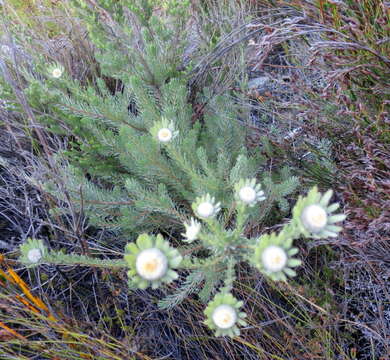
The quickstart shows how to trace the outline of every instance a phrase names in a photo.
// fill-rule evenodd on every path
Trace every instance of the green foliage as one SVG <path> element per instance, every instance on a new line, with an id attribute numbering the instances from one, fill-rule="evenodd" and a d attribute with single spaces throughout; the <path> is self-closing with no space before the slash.
<path id="1" fill-rule="evenodd" d="M 205 280 L 203 286 L 203 288 L 199 291 L 198 295 L 200 300 L 205 304 L 210 300 L 212 294 L 217 287 L 221 280 L 220 275 L 217 271 L 217 269 L 214 265 L 213 267 L 208 267 L 207 270 L 209 271 L 204 271 L 205 276 Z"/>
<path id="2" fill-rule="evenodd" d="M 123 260 L 100 259 L 91 256 L 49 251 L 40 241 L 30 240 L 21 247 L 21 261 L 31 267 L 44 263 L 128 269 L 129 287 L 144 289 L 179 282 L 177 291 L 160 302 L 161 307 L 171 308 L 199 289 L 199 298 L 206 302 L 220 289 L 206 310 L 206 323 L 220 335 L 234 336 L 239 334 L 238 325 L 244 325 L 245 313 L 238 311 L 242 304 L 231 293 L 235 279 L 235 266 L 244 261 L 251 263 L 270 279 L 285 281 L 296 274 L 291 268 L 299 265 L 300 261 L 291 257 L 298 252 L 292 245 L 293 240 L 301 236 L 319 238 L 334 236 L 342 229 L 333 222 L 344 220 L 344 215 L 327 216 L 338 206 L 328 205 L 331 191 L 322 196 L 314 188 L 307 198 L 300 198 L 293 212 L 293 219 L 276 234 L 249 237 L 246 232 L 248 224 L 254 219 L 259 223 L 271 218 L 274 226 L 290 210 L 288 199 L 298 186 L 298 180 L 286 166 L 275 173 L 265 172 L 265 164 L 256 151 L 250 153 L 246 147 L 244 127 L 237 120 L 241 107 L 234 103 L 228 93 L 215 96 L 207 86 L 200 90 L 196 101 L 202 103 L 202 112 L 195 112 L 189 99 L 188 75 L 181 65 L 185 45 L 184 27 L 187 2 L 161 1 L 169 17 L 157 17 L 153 1 L 74 0 L 78 13 L 85 21 L 91 41 L 95 44 L 101 74 L 88 85 L 70 76 L 60 64 L 46 64 L 38 57 L 34 74 L 25 70 L 23 74 L 27 84 L 23 92 L 38 121 L 54 134 L 71 136 L 70 147 L 55 156 L 58 166 L 58 179 L 51 175 L 40 185 L 61 201 L 70 199 L 74 204 L 71 211 L 85 213 L 92 224 L 117 230 L 131 239 L 140 234 L 136 241 L 127 243 Z M 169 235 L 180 243 L 178 235 L 185 227 L 185 241 L 195 246 L 177 250 L 160 234 Z M 264 137 L 264 150 L 271 159 L 275 150 Z M 184 280 L 180 280 L 177 267 L 189 272 Z M 52 211 L 60 213 L 68 210 L 60 207 Z M 62 179 L 66 179 L 66 195 Z M 194 222 L 193 214 L 202 222 Z M 175 36 L 181 31 L 180 42 Z"/>
<path id="3" fill-rule="evenodd" d="M 304 160 L 302 163 L 307 177 L 312 179 L 313 184 L 323 185 L 325 187 L 330 187 L 334 184 L 337 179 L 336 174 L 337 168 L 333 160 L 332 149 L 332 144 L 330 140 L 326 139 L 318 139 L 315 145 L 313 144 L 306 144 L 310 153 Z"/>
<path id="4" fill-rule="evenodd" d="M 51 251 L 43 244 L 42 240 L 32 239 L 28 238 L 25 243 L 20 246 L 20 261 L 27 266 L 32 267 L 45 263 L 56 265 L 79 265 L 92 267 L 111 268 L 111 269 L 122 268 L 127 265 L 125 261 L 121 259 L 117 260 L 105 259 L 100 259 L 95 257 L 75 254 L 66 254 L 62 251 Z"/>
<path id="5" fill-rule="evenodd" d="M 12 21 L 23 23 L 23 27 L 27 27 L 34 30 L 47 34 L 51 39 L 59 35 L 64 31 L 64 27 L 59 23 L 50 18 L 54 11 L 62 7 L 61 2 L 55 2 L 48 0 L 7 0 L 7 2 L 2 3 L 0 6 L 0 12 L 2 16 L 7 17 Z M 48 18 L 42 21 L 45 15 Z M 12 24 L 17 28 L 18 28 L 15 23 Z M 1 35 L 3 31 L 1 28 L 0 33 Z M 20 29 L 22 26 L 19 25 Z"/>
<path id="6" fill-rule="evenodd" d="M 180 303 L 184 301 L 187 297 L 194 293 L 198 290 L 200 286 L 204 276 L 202 271 L 198 270 L 199 271 L 194 271 L 190 273 L 180 285 L 178 289 L 173 293 L 158 301 L 159 308 L 165 310 L 169 310 L 176 306 Z"/>
<path id="7" fill-rule="evenodd" d="M 180 230 L 182 222 L 192 213 L 191 204 L 196 197 L 208 193 L 229 204 L 233 192 L 228 192 L 240 177 L 253 178 L 264 163 L 262 159 L 246 150 L 245 130 L 237 120 L 239 106 L 231 103 L 228 94 L 215 96 L 205 87 L 198 100 L 207 103 L 201 119 L 193 120 L 193 112 L 188 100 L 187 76 L 185 71 L 178 71 L 185 42 L 177 40 L 173 33 L 183 30 L 184 19 L 173 23 L 150 12 L 151 2 L 122 3 L 100 2 L 98 7 L 87 2 L 76 1 L 77 9 L 89 27 L 91 39 L 98 48 L 98 59 L 104 76 L 96 78 L 94 84 L 85 85 L 69 76 L 64 69 L 54 64 L 48 66 L 38 60 L 37 67 L 40 77 L 25 73 L 28 84 L 24 92 L 31 107 L 36 110 L 36 119 L 52 132 L 61 135 L 72 135 L 67 149 L 57 156 L 59 164 L 71 163 L 61 171 L 76 211 L 83 209 L 92 224 L 102 227 L 107 226 L 130 236 L 140 232 L 163 231 L 174 232 Z M 276 203 L 284 212 L 289 211 L 286 197 L 293 193 L 297 185 L 296 178 L 287 174 L 274 184 L 266 174 L 262 176 L 270 200 L 260 214 L 253 212 L 253 216 L 267 217 Z M 64 199 L 63 188 L 56 179 L 48 178 L 42 186 L 59 199 Z M 167 9 L 186 9 L 184 3 L 179 6 L 177 2 L 166 2 Z M 171 133 L 168 143 L 158 138 L 159 130 Z M 105 80 L 107 76 L 117 79 L 117 88 L 113 90 Z M 131 21 L 140 21 L 140 31 L 135 35 Z M 54 77 L 52 72 L 58 68 L 62 74 Z M 144 8 L 144 18 L 138 18 Z M 104 22 L 109 15 L 111 20 Z M 127 13 L 132 10 L 132 17 Z"/>
<path id="8" fill-rule="evenodd" d="M 297 274 L 292 268 L 299 266 L 302 261 L 292 257 L 298 253 L 298 249 L 292 246 L 294 240 L 302 236 L 312 238 L 336 237 L 341 228 L 334 223 L 344 220 L 346 215 L 331 213 L 339 207 L 337 203 L 328 205 L 332 193 L 331 189 L 322 196 L 314 186 L 306 197 L 300 197 L 294 208 L 292 221 L 284 225 L 279 233 L 264 234 L 259 237 L 247 238 L 244 233 L 250 210 L 257 203 L 265 200 L 259 187 L 252 181 L 239 181 L 234 191 L 232 208 L 236 213 L 236 220 L 233 228 L 225 228 L 224 218 L 218 215 L 221 210 L 220 205 L 208 194 L 195 200 L 192 205 L 195 213 L 202 223 L 192 222 L 186 229 L 186 237 L 195 241 L 208 253 L 201 259 L 192 255 L 190 250 L 185 248 L 187 255 L 181 255 L 178 249 L 172 247 L 160 234 L 154 237 L 144 233 L 139 236 L 136 242 L 131 242 L 126 245 L 124 257 L 125 263 L 120 260 L 103 260 L 77 255 L 67 255 L 48 251 L 39 240 L 30 240 L 21 247 L 21 261 L 30 266 L 37 266 L 43 262 L 58 264 L 79 264 L 87 266 L 104 266 L 114 268 L 127 267 L 130 288 L 146 289 L 148 287 L 156 288 L 166 283 L 171 283 L 180 277 L 175 270 L 179 268 L 191 271 L 174 293 L 168 296 L 159 303 L 162 308 L 168 309 L 178 304 L 201 287 L 201 282 L 205 280 L 203 288 L 199 295 L 202 300 L 208 301 L 220 282 L 225 283 L 205 311 L 207 317 L 206 324 L 216 331 L 216 335 L 231 336 L 239 335 L 237 324 L 243 325 L 245 314 L 238 311 L 243 303 L 236 300 L 231 294 L 235 277 L 235 264 L 244 261 L 248 261 L 272 281 L 287 281 L 287 276 L 291 277 Z"/>

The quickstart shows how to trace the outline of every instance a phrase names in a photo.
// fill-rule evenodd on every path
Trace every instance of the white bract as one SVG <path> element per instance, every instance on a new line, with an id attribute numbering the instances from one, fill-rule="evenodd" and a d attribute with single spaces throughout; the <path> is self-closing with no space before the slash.
<path id="1" fill-rule="evenodd" d="M 202 217 L 207 218 L 213 215 L 215 210 L 214 206 L 212 203 L 208 202 L 203 202 L 198 205 L 197 210 L 198 214 Z"/>
<path id="2" fill-rule="evenodd" d="M 184 225 L 186 229 L 186 233 L 185 234 L 181 234 L 186 238 L 187 241 L 191 242 L 197 239 L 199 233 L 201 228 L 201 224 L 193 218 L 191 218 L 191 222 L 189 224 L 185 223 L 184 224 Z"/>
<path id="3" fill-rule="evenodd" d="M 244 186 L 244 187 L 240 189 L 239 194 L 240 200 L 245 203 L 248 204 L 249 204 L 255 201 L 257 196 L 255 189 L 254 189 L 250 186 Z"/>
<path id="4" fill-rule="evenodd" d="M 0 47 L 2 53 L 8 56 L 9 55 L 11 54 L 11 49 L 10 47 L 6 45 L 2 45 L 1 48 Z"/>
<path id="5" fill-rule="evenodd" d="M 171 130 L 167 128 L 163 128 L 158 131 L 157 136 L 158 140 L 162 142 L 167 142 L 172 140 L 173 134 Z"/>
<path id="6" fill-rule="evenodd" d="M 28 260 L 32 263 L 37 263 L 42 257 L 42 253 L 40 249 L 35 248 L 28 251 L 27 256 Z"/>
<path id="7" fill-rule="evenodd" d="M 242 179 L 234 186 L 235 190 L 235 196 L 237 200 L 247 206 L 253 207 L 257 202 L 265 200 L 264 191 L 261 190 L 261 184 L 256 184 L 256 179 L 254 178 L 252 179 Z"/>
<path id="8" fill-rule="evenodd" d="M 262 254 L 262 259 L 263 265 L 265 269 L 272 272 L 276 272 L 282 270 L 286 265 L 288 258 L 287 260 L 287 255 L 285 251 L 281 247 L 273 245 L 271 245 L 264 250 Z"/>
<path id="9" fill-rule="evenodd" d="M 215 198 L 211 196 L 208 194 L 196 199 L 196 201 L 192 204 L 192 208 L 197 216 L 201 218 L 206 219 L 215 216 L 220 210 L 220 203 L 215 203 Z"/>
<path id="10" fill-rule="evenodd" d="M 232 306 L 223 304 L 224 305 L 219 305 L 214 311 L 212 314 L 212 319 L 216 326 L 221 329 L 226 329 L 230 328 L 235 325 L 235 324 L 237 320 L 237 314 L 235 310 Z"/>
<path id="11" fill-rule="evenodd" d="M 54 78 L 60 78 L 62 76 L 63 70 L 60 68 L 54 68 L 51 73 Z"/>
<path id="12" fill-rule="evenodd" d="M 159 279 L 165 275 L 168 269 L 168 262 L 167 258 L 164 253 L 160 250 L 156 248 L 150 248 L 140 252 L 136 259 L 136 270 L 139 276 L 147 280 L 153 281 Z"/>
<path id="13" fill-rule="evenodd" d="M 326 227 L 327 223 L 328 217 L 327 213 L 325 209 L 319 205 L 314 204 L 306 207 L 302 212 L 301 219 L 305 227 L 310 231 L 315 233 L 320 231 Z"/>

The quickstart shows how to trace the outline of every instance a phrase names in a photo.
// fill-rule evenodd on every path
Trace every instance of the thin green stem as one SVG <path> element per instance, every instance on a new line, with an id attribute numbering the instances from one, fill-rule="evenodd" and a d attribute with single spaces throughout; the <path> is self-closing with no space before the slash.
<path id="1" fill-rule="evenodd" d="M 75 265 L 93 267 L 109 268 L 114 269 L 119 269 L 128 267 L 126 261 L 122 259 L 102 259 L 94 258 L 82 255 L 70 254 L 66 254 L 60 253 L 52 252 L 45 256 L 42 260 L 43 263 L 51 264 L 56 265 Z"/>

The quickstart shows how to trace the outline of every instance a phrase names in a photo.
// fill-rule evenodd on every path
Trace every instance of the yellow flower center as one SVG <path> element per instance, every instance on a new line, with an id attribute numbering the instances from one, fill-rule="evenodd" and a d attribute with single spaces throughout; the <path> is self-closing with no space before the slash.
<path id="1" fill-rule="evenodd" d="M 321 226 L 325 225 L 326 221 L 326 213 L 324 212 L 320 213 L 317 213 L 312 215 L 311 217 L 311 221 L 316 224 L 320 226 Z"/>
<path id="2" fill-rule="evenodd" d="M 221 322 L 225 325 L 230 324 L 232 320 L 232 318 L 231 314 L 225 313 L 221 318 Z"/>
<path id="3" fill-rule="evenodd" d="M 282 261 L 282 256 L 278 255 L 276 255 L 272 260 L 273 263 L 277 265 L 279 265 Z"/>
<path id="4" fill-rule="evenodd" d="M 147 262 L 146 262 L 142 265 L 143 271 L 151 273 L 151 272 L 155 272 L 158 266 L 158 262 L 157 259 L 154 259 Z"/>

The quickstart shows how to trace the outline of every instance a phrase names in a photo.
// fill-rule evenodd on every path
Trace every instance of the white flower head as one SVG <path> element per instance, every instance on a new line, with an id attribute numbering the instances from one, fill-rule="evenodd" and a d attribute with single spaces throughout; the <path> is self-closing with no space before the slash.
<path id="1" fill-rule="evenodd" d="M 32 248 L 34 249 L 30 249 L 27 254 L 27 259 L 32 263 L 38 263 L 39 261 L 42 257 L 42 253 L 40 249 L 38 248 Z"/>
<path id="2" fill-rule="evenodd" d="M 169 142 L 173 138 L 173 134 L 171 130 L 168 128 L 163 128 L 159 130 L 157 134 L 158 140 L 161 142 Z"/>
<path id="3" fill-rule="evenodd" d="M 235 325 L 237 320 L 237 313 L 235 309 L 231 306 L 229 305 L 223 304 L 216 307 L 212 314 L 212 319 L 214 323 L 218 328 L 223 329 L 228 329 Z"/>
<path id="4" fill-rule="evenodd" d="M 319 192 L 317 187 L 315 186 L 308 192 L 307 196 L 303 197 L 300 196 L 296 204 L 293 209 L 293 222 L 305 237 L 318 238 L 337 237 L 338 233 L 342 230 L 341 226 L 336 225 L 336 223 L 345 220 L 346 216 L 345 214 L 333 214 L 340 207 L 339 203 L 330 203 L 330 200 L 334 192 L 330 189 L 323 194 Z"/>
<path id="5" fill-rule="evenodd" d="M 200 198 L 197 198 L 195 202 L 192 206 L 197 216 L 204 219 L 213 217 L 214 216 L 220 211 L 220 202 L 216 203 L 214 197 L 211 197 L 208 193 L 207 195 Z"/>
<path id="6" fill-rule="evenodd" d="M 256 198 L 256 192 L 253 188 L 249 186 L 244 186 L 246 187 L 241 188 L 239 192 L 239 196 L 241 200 L 242 201 L 246 203 L 252 203 Z"/>
<path id="7" fill-rule="evenodd" d="M 252 258 L 250 259 L 253 265 L 257 267 L 263 274 L 274 281 L 287 281 L 287 276 L 292 277 L 296 276 L 296 272 L 292 269 L 302 264 L 300 259 L 292 257 L 300 251 L 292 245 L 293 237 L 289 236 L 289 233 L 283 230 L 278 234 L 274 233 L 268 234 L 264 234 L 259 238 Z"/>
<path id="8" fill-rule="evenodd" d="M 193 218 L 191 218 L 191 220 L 189 224 L 188 223 L 184 223 L 185 229 L 186 229 L 186 233 L 184 233 L 181 235 L 187 239 L 183 240 L 186 242 L 192 242 L 197 239 L 198 236 L 201 229 L 201 224 Z"/>
<path id="9" fill-rule="evenodd" d="M 27 238 L 25 242 L 20 246 L 20 261 L 28 267 L 33 267 L 38 266 L 41 260 L 48 254 L 48 250 L 45 246 L 42 240 L 38 239 Z"/>
<path id="10" fill-rule="evenodd" d="M 205 202 L 200 203 L 197 208 L 198 214 L 202 217 L 208 218 L 208 217 L 212 216 L 215 210 L 214 207 L 214 205 L 210 202 L 205 201 Z"/>
<path id="11" fill-rule="evenodd" d="M 261 184 L 256 184 L 256 179 L 242 179 L 235 185 L 236 197 L 237 200 L 251 207 L 255 205 L 256 203 L 265 199 L 264 193 L 261 189 Z"/>
<path id="12" fill-rule="evenodd" d="M 136 258 L 136 270 L 139 276 L 147 280 L 151 281 L 159 279 L 163 277 L 166 273 L 168 269 L 168 260 L 165 254 L 160 250 L 156 248 L 152 248 L 141 251 Z"/>
<path id="13" fill-rule="evenodd" d="M 320 205 L 316 204 L 313 204 L 306 207 L 302 212 L 301 219 L 306 228 L 310 230 L 311 232 L 315 233 L 319 232 L 326 227 L 327 223 L 328 217 L 326 210 Z"/>
<path id="14" fill-rule="evenodd" d="M 167 121 L 169 120 L 165 118 L 161 118 L 163 119 L 157 122 L 156 122 L 150 130 L 151 133 L 153 137 L 161 143 L 168 143 L 170 142 L 178 135 L 179 131 L 175 129 L 175 126 L 173 121 Z"/>
<path id="15" fill-rule="evenodd" d="M 47 70 L 49 76 L 54 79 L 59 79 L 63 74 L 65 69 L 64 68 L 61 64 L 56 63 L 51 65 L 50 65 Z"/>
<path id="16" fill-rule="evenodd" d="M 287 255 L 284 249 L 278 246 L 272 245 L 264 249 L 261 258 L 263 265 L 265 269 L 271 272 L 277 272 L 282 270 L 286 266 L 288 259 Z"/>
<path id="17" fill-rule="evenodd" d="M 164 283 L 169 283 L 177 279 L 179 275 L 174 269 L 178 268 L 182 260 L 182 257 L 176 248 L 171 247 L 169 243 L 165 241 L 161 234 L 154 236 L 144 233 L 139 235 L 135 243 L 131 242 L 126 245 L 125 250 L 124 258 L 129 268 L 127 273 L 129 280 L 129 286 L 144 289 L 150 286 L 155 289 Z"/>
<path id="18" fill-rule="evenodd" d="M 8 45 L 2 44 L 4 45 L 1 45 L 0 49 L 3 54 L 7 56 L 9 56 L 11 53 L 11 49 Z"/>
<path id="19" fill-rule="evenodd" d="M 62 76 L 63 70 L 60 68 L 54 68 L 51 72 L 52 77 L 55 78 L 60 78 Z"/>
<path id="20" fill-rule="evenodd" d="M 215 330 L 215 336 L 228 336 L 232 338 L 240 334 L 238 325 L 245 326 L 246 324 L 245 320 L 246 314 L 240 310 L 244 302 L 238 300 L 230 293 L 218 293 L 213 300 L 209 302 L 204 312 L 206 316 L 205 322 L 211 329 Z"/>

